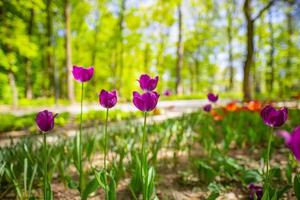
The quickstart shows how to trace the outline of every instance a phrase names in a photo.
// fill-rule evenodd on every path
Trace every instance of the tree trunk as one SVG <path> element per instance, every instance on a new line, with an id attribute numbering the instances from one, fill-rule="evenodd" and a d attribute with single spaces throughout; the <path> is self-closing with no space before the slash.
<path id="1" fill-rule="evenodd" d="M 18 105 L 18 90 L 16 84 L 15 76 L 14 72 L 10 69 L 8 72 L 8 74 L 9 82 L 12 93 L 12 104 L 15 109 Z"/>
<path id="2" fill-rule="evenodd" d="M 250 13 L 251 12 L 250 3 L 251 0 L 245 0 L 244 5 L 244 12 L 246 20 L 247 26 L 247 38 L 246 55 L 246 59 L 244 63 L 243 70 L 243 87 L 244 101 L 246 101 L 250 100 L 252 96 L 251 93 L 250 80 L 250 76 L 251 66 L 253 61 L 254 45 L 254 22 L 251 18 Z"/>
<path id="3" fill-rule="evenodd" d="M 289 9 L 286 15 L 287 21 L 287 32 L 288 30 L 287 39 L 287 49 L 286 66 L 286 78 L 290 79 L 292 74 L 291 70 L 292 62 L 291 60 L 292 56 L 292 49 L 293 43 L 292 45 L 293 30 L 292 19 L 293 21 L 292 12 L 291 14 L 292 10 L 293 1 L 289 1 L 288 3 L 289 5 Z"/>
<path id="4" fill-rule="evenodd" d="M 48 95 L 52 96 L 54 91 L 52 86 L 54 85 L 54 72 L 52 50 L 52 38 L 53 26 L 51 10 L 51 4 L 52 0 L 47 0 L 46 3 L 46 22 L 47 32 L 46 34 L 47 38 L 47 42 L 46 57 L 47 69 L 49 84 L 48 86 L 49 90 L 48 89 L 49 94 Z"/>
<path id="5" fill-rule="evenodd" d="M 275 72 L 274 71 L 274 54 L 275 50 L 274 41 L 274 34 L 272 18 L 272 10 L 270 9 L 268 13 L 269 15 L 269 21 L 268 26 L 269 24 L 270 38 L 270 50 L 269 55 L 268 68 L 266 76 L 266 86 L 268 92 L 272 92 L 273 91 L 274 77 Z"/>
<path id="6" fill-rule="evenodd" d="M 66 59 L 67 77 L 68 96 L 69 101 L 72 103 L 76 102 L 75 101 L 74 92 L 74 85 L 72 73 L 72 60 L 71 62 L 72 57 L 71 40 L 71 31 L 70 22 L 71 6 L 69 0 L 65 0 L 65 6 L 64 10 L 65 18 L 65 47 Z"/>
<path id="7" fill-rule="evenodd" d="M 150 54 L 149 56 L 150 51 L 150 47 L 148 43 L 147 42 L 144 52 L 144 73 L 148 73 L 149 71 L 149 58 Z"/>
<path id="8" fill-rule="evenodd" d="M 229 67 L 229 85 L 228 89 L 231 90 L 234 88 L 234 73 L 233 60 L 232 43 L 232 24 L 233 26 L 232 19 L 233 21 L 232 16 L 233 9 L 230 9 L 228 5 L 227 12 L 227 24 L 228 22 L 227 29 L 228 45 L 228 49 Z M 234 6 L 234 2 L 231 2 L 231 6 Z"/>
<path id="9" fill-rule="evenodd" d="M 251 67 L 253 62 L 254 48 L 254 35 L 255 21 L 267 10 L 274 4 L 275 0 L 272 0 L 258 12 L 258 14 L 254 17 L 251 16 L 251 0 L 245 0 L 244 2 L 243 9 L 246 20 L 247 28 L 247 40 L 246 55 L 246 59 L 244 63 L 243 70 L 243 97 L 244 101 L 248 101 L 251 100 L 252 96 L 251 91 L 251 83 L 250 79 L 251 73 Z"/>
<path id="10" fill-rule="evenodd" d="M 120 47 L 119 54 L 119 64 L 120 68 L 119 79 L 119 83 L 117 84 L 117 88 L 119 91 L 119 96 L 121 93 L 120 88 L 122 84 L 122 80 L 124 68 L 124 61 L 123 57 L 124 51 L 123 37 L 124 21 L 124 13 L 126 9 L 126 0 L 122 0 L 120 9 L 119 22 L 119 43 Z"/>
<path id="11" fill-rule="evenodd" d="M 183 49 L 182 32 L 182 11 L 181 4 L 179 4 L 178 7 L 178 35 L 177 52 L 177 56 L 176 71 L 176 75 L 175 90 L 176 94 L 182 94 L 182 89 L 183 91 L 181 80 L 181 72 L 183 64 Z"/>
<path id="12" fill-rule="evenodd" d="M 199 90 L 199 86 L 200 80 L 199 76 L 200 76 L 199 66 L 199 62 L 197 57 L 195 58 L 194 59 L 195 75 L 195 87 L 194 91 L 198 92 Z"/>
<path id="13" fill-rule="evenodd" d="M 32 61 L 30 59 L 26 58 L 25 59 L 25 94 L 27 99 L 32 99 L 33 95 L 32 90 Z M 30 9 L 30 15 L 27 32 L 30 39 L 31 39 L 32 34 L 33 30 L 34 16 L 34 10 L 32 9 Z"/>

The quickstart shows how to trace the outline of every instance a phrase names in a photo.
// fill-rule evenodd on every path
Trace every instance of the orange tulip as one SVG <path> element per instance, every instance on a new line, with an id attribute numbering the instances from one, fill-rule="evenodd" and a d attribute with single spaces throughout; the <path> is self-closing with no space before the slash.
<path id="1" fill-rule="evenodd" d="M 261 102 L 254 100 L 250 101 L 247 105 L 247 109 L 251 111 L 255 111 L 258 112 L 260 111 L 262 106 Z"/>
<path id="2" fill-rule="evenodd" d="M 228 112 L 229 111 L 234 112 L 238 110 L 238 104 L 237 106 L 236 102 L 230 102 L 232 103 L 228 103 L 225 108 Z"/>

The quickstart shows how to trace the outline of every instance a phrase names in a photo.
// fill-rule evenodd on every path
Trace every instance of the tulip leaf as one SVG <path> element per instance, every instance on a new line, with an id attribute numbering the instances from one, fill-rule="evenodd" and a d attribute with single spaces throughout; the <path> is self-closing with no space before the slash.
<path id="1" fill-rule="evenodd" d="M 109 189 L 108 194 L 109 200 L 115 200 L 117 199 L 116 194 L 116 183 L 112 175 L 108 176 L 110 177 Z"/>
<path id="2" fill-rule="evenodd" d="M 71 177 L 66 177 L 67 183 L 68 183 L 68 187 L 71 189 L 78 189 L 79 185 L 79 183 L 71 179 Z"/>
<path id="3" fill-rule="evenodd" d="M 86 186 L 82 193 L 81 198 L 82 200 L 86 200 L 89 196 L 90 194 L 94 192 L 98 189 L 100 185 L 97 180 L 96 177 L 92 179 Z"/>
<path id="4" fill-rule="evenodd" d="M 298 173 L 294 178 L 294 183 L 293 187 L 294 185 L 294 190 L 297 200 L 300 200 L 300 177 Z"/>

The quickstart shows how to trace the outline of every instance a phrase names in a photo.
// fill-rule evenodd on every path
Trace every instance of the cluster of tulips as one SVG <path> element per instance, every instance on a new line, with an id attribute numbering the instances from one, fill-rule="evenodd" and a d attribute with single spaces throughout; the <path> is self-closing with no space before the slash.
<path id="1" fill-rule="evenodd" d="M 226 113 L 231 112 L 251 111 L 252 112 L 260 112 L 262 108 L 262 104 L 260 101 L 254 100 L 244 104 L 239 104 L 235 101 L 229 103 L 222 107 L 219 112 L 214 109 L 213 110 L 213 105 L 215 105 L 218 99 L 218 95 L 217 94 L 209 93 L 207 96 L 208 99 L 210 103 L 203 106 L 203 110 L 206 112 L 210 113 L 213 118 L 215 121 L 219 121 L 223 120 Z"/>
<path id="2" fill-rule="evenodd" d="M 78 179 L 72 182 L 73 188 L 77 189 L 81 195 L 81 199 L 87 199 L 89 195 L 100 187 L 105 191 L 105 199 L 110 200 L 116 199 L 116 184 L 114 178 L 114 174 L 107 163 L 108 147 L 109 138 L 108 131 L 108 124 L 109 110 L 117 104 L 118 98 L 116 90 L 110 91 L 102 89 L 99 94 L 99 104 L 106 109 L 106 117 L 104 133 L 104 151 L 103 168 L 100 170 L 94 169 L 94 178 L 87 183 L 86 174 L 83 167 L 82 138 L 82 114 L 84 87 L 84 83 L 88 82 L 93 77 L 94 71 L 94 67 L 86 68 L 75 66 L 73 68 L 73 75 L 75 80 L 81 83 L 81 109 L 80 128 L 74 140 L 76 149 L 74 156 L 74 162 L 78 175 Z M 265 196 L 270 194 L 271 188 L 272 173 L 270 173 L 271 166 L 270 163 L 270 153 L 274 135 L 278 136 L 283 138 L 286 146 L 290 149 L 296 160 L 300 161 L 300 126 L 296 127 L 291 133 L 278 129 L 288 120 L 288 109 L 284 107 L 277 109 L 270 104 L 262 108 L 262 104 L 258 101 L 251 101 L 243 106 L 240 106 L 234 102 L 227 104 L 223 109 L 224 112 L 234 112 L 244 110 L 259 112 L 262 119 L 265 124 L 270 127 L 270 132 L 266 152 L 265 164 L 263 172 L 264 176 L 263 182 L 263 186 L 252 183 L 248 186 L 250 191 L 250 199 L 269 199 Z M 158 103 L 159 95 L 155 90 L 158 83 L 158 76 L 152 78 L 146 74 L 142 74 L 138 81 L 142 93 L 134 91 L 132 100 L 133 104 L 136 108 L 144 113 L 144 122 L 142 132 L 140 154 L 133 158 L 138 160 L 136 166 L 133 166 L 135 173 L 135 177 L 141 189 L 142 200 L 156 199 L 154 186 L 155 172 L 153 167 L 149 166 L 147 158 L 146 142 L 147 132 L 147 117 L 148 113 L 155 109 Z M 49 151 L 48 153 L 46 134 L 54 128 L 54 121 L 57 114 L 44 109 L 44 111 L 38 113 L 36 117 L 36 122 L 43 135 L 44 164 L 43 168 L 44 174 L 43 181 L 44 179 L 43 189 L 44 199 L 53 199 L 49 178 L 47 175 L 48 159 Z M 215 107 L 219 97 L 217 94 L 209 93 L 207 97 L 210 103 L 204 106 L 203 110 L 210 113 L 216 121 L 220 120 L 224 117 L 212 108 Z M 298 180 L 300 185 L 300 176 L 296 174 L 294 182 Z"/>
<path id="3" fill-rule="evenodd" d="M 222 108 L 223 114 L 227 112 L 235 112 L 246 111 L 259 112 L 262 119 L 265 124 L 270 127 L 271 134 L 269 134 L 266 159 L 265 160 L 265 165 L 264 169 L 267 170 L 264 172 L 265 176 L 263 186 L 257 185 L 251 183 L 248 187 L 250 191 L 250 199 L 268 199 L 266 196 L 270 194 L 271 186 L 270 159 L 270 153 L 274 135 L 278 136 L 284 139 L 286 145 L 290 150 L 294 156 L 296 160 L 300 161 L 300 125 L 293 129 L 291 133 L 285 130 L 279 130 L 280 127 L 285 124 L 288 118 L 288 108 L 284 107 L 277 109 L 270 104 L 263 107 L 261 102 L 254 100 L 242 105 L 240 105 L 235 102 L 228 103 L 225 107 Z M 212 104 L 216 103 L 218 99 L 218 95 L 212 93 L 208 93 L 207 97 L 210 103 L 203 106 L 203 110 L 210 113 L 214 120 L 218 121 L 223 119 L 223 115 L 214 110 Z M 296 174 L 294 181 L 298 181 L 299 176 Z"/>
<path id="4" fill-rule="evenodd" d="M 270 196 L 272 175 L 270 172 L 271 167 L 270 164 L 270 153 L 274 135 L 278 136 L 284 139 L 286 145 L 290 150 L 294 156 L 297 161 L 300 161 L 300 126 L 298 126 L 292 130 L 291 134 L 287 131 L 278 129 L 283 125 L 284 125 L 288 118 L 288 110 L 285 106 L 279 109 L 274 108 L 272 105 L 267 105 L 261 110 L 260 115 L 263 121 L 266 125 L 270 127 L 271 132 L 269 135 L 266 158 L 265 163 L 265 175 L 263 187 L 258 185 L 252 184 L 249 185 L 250 192 L 250 199 L 266 199 L 268 194 Z M 296 175 L 294 179 L 294 185 L 298 180 L 300 175 Z M 294 188 L 296 193 L 299 188 Z"/>
<path id="5" fill-rule="evenodd" d="M 90 193 L 94 192 L 97 188 L 93 188 L 96 182 L 98 182 L 97 186 L 101 186 L 105 192 L 105 199 L 109 199 L 112 200 L 116 198 L 115 184 L 113 174 L 109 172 L 107 164 L 107 157 L 108 151 L 107 147 L 108 139 L 108 122 L 109 110 L 115 106 L 118 100 L 117 94 L 117 90 L 109 91 L 102 89 L 99 94 L 99 102 L 102 107 L 106 109 L 106 119 L 104 137 L 104 150 L 103 169 L 99 171 L 95 170 L 95 178 L 90 183 L 86 184 L 85 173 L 83 169 L 82 146 L 82 109 L 83 105 L 84 83 L 88 82 L 93 77 L 94 71 L 93 67 L 86 68 L 77 66 L 73 66 L 73 78 L 81 84 L 81 108 L 80 127 L 75 139 L 76 152 L 74 158 L 74 163 L 79 176 L 79 181 L 72 181 L 73 188 L 78 189 L 82 199 L 87 199 Z M 152 198 L 154 191 L 154 177 L 153 168 L 149 168 L 147 164 L 147 155 L 145 151 L 146 135 L 146 125 L 147 113 L 155 109 L 158 103 L 159 95 L 155 90 L 158 83 L 158 76 L 152 78 L 146 74 L 142 74 L 138 80 L 142 93 L 135 91 L 133 93 L 133 99 L 132 101 L 135 107 L 144 113 L 144 122 L 140 163 L 141 163 L 139 175 L 142 183 L 143 198 L 144 200 Z M 54 123 L 55 117 L 59 114 L 55 114 L 47 110 L 45 110 L 38 113 L 36 117 L 36 123 L 43 135 L 44 165 L 43 173 L 44 177 L 43 192 L 45 200 L 53 199 L 53 196 L 49 179 L 47 174 L 48 158 L 48 154 L 46 134 L 54 128 Z M 149 169 L 153 175 L 149 178 Z M 151 187 L 148 186 L 150 182 Z M 148 179 L 151 178 L 152 182 Z"/>

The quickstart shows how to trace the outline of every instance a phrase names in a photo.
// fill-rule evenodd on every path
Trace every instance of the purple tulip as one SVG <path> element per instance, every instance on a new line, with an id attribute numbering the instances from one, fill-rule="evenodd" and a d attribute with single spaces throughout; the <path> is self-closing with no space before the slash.
<path id="1" fill-rule="evenodd" d="M 265 124 L 271 127 L 279 127 L 283 125 L 286 121 L 288 118 L 288 109 L 285 107 L 283 107 L 278 110 L 276 110 L 273 106 L 269 105 L 267 105 L 261 110 L 260 114 Z"/>
<path id="2" fill-rule="evenodd" d="M 278 132 L 277 134 L 285 140 L 285 143 L 287 146 L 292 152 L 297 160 L 300 161 L 300 126 L 299 124 L 291 133 L 291 134 L 288 132 L 283 130 Z"/>
<path id="3" fill-rule="evenodd" d="M 156 106 L 158 102 L 159 96 L 159 94 L 155 92 L 148 91 L 140 95 L 138 92 L 134 91 L 133 94 L 133 103 L 135 106 L 135 107 L 144 112 L 148 112 L 153 110 Z"/>
<path id="4" fill-rule="evenodd" d="M 101 106 L 108 109 L 114 107 L 116 105 L 117 101 L 117 94 L 116 90 L 111 91 L 113 92 L 109 92 L 107 91 L 102 89 L 99 95 L 99 101 Z"/>
<path id="5" fill-rule="evenodd" d="M 74 65 L 73 68 L 72 72 L 73 74 L 74 79 L 78 81 L 79 82 L 85 82 L 89 81 L 92 77 L 94 73 L 94 67 L 92 67 L 86 68 Z"/>
<path id="6" fill-rule="evenodd" d="M 138 81 L 140 85 L 140 88 L 145 91 L 152 91 L 156 88 L 158 81 L 158 76 L 154 77 L 156 78 L 152 78 L 148 75 L 146 74 L 142 74 L 144 75 L 141 75 Z"/>
<path id="7" fill-rule="evenodd" d="M 54 119 L 57 115 L 58 114 L 53 115 L 53 113 L 48 111 L 49 110 L 45 110 L 38 113 L 35 120 L 37 125 L 38 125 L 39 129 L 44 132 L 47 132 L 53 129 L 54 127 Z"/>
<path id="8" fill-rule="evenodd" d="M 218 100 L 218 95 L 216 95 L 212 93 L 208 93 L 207 97 L 209 101 L 214 103 L 215 102 Z"/>
<path id="9" fill-rule="evenodd" d="M 163 96 L 171 96 L 171 94 L 172 94 L 170 90 L 166 89 L 168 90 L 165 90 L 163 94 L 165 95 Z"/>
<path id="10" fill-rule="evenodd" d="M 256 199 L 259 200 L 262 198 L 263 194 L 263 187 L 255 185 L 252 182 L 248 187 L 250 191 L 250 196 L 249 196 L 251 200 L 254 200 L 255 199 L 255 195 L 256 195 Z"/>
<path id="11" fill-rule="evenodd" d="M 211 104 L 207 104 L 203 106 L 203 110 L 206 112 L 210 112 L 212 108 Z"/>

